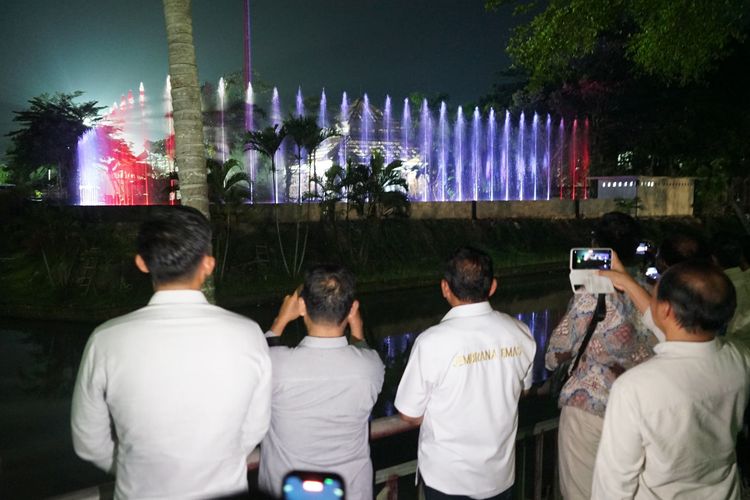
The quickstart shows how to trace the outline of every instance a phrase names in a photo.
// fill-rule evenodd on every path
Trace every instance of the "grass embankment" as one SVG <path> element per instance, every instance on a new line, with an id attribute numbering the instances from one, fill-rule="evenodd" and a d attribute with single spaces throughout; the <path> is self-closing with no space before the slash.
<path id="1" fill-rule="evenodd" d="M 97 321 L 143 305 L 151 294 L 149 279 L 137 271 L 132 263 L 133 245 L 138 224 L 149 212 L 149 207 L 57 208 L 27 204 L 2 221 L 0 247 L 0 316 Z M 402 219 L 377 222 L 353 221 L 302 224 L 300 230 L 299 255 L 306 228 L 308 236 L 303 267 L 315 262 L 342 262 L 356 273 L 361 291 L 373 291 L 433 284 L 438 279 L 442 260 L 460 245 L 472 244 L 489 252 L 494 260 L 497 274 L 509 281 L 534 273 L 566 268 L 569 247 L 588 245 L 594 220 L 417 220 Z M 232 307 L 274 300 L 298 285 L 300 276 L 290 277 L 285 272 L 274 224 L 238 220 L 232 233 L 223 276 L 217 272 L 216 287 L 218 303 Z M 645 237 L 658 242 L 665 233 L 685 229 L 709 233 L 715 226 L 736 228 L 731 219 L 704 224 L 696 219 L 641 220 Z M 282 224 L 281 229 L 287 260 L 294 254 L 297 227 L 293 224 Z"/>

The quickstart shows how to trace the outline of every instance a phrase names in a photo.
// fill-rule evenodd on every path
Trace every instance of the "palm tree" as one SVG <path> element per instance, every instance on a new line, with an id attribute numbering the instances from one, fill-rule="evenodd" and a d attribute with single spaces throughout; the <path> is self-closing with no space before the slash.
<path id="1" fill-rule="evenodd" d="M 287 134 L 286 128 L 283 125 L 280 129 L 277 124 L 272 127 L 267 127 L 261 130 L 245 132 L 244 141 L 246 150 L 254 150 L 270 158 L 273 183 L 273 194 L 274 212 L 276 229 L 279 246 L 283 264 L 287 274 L 291 276 L 290 268 L 287 262 L 281 237 L 278 210 L 278 197 L 276 177 L 276 169 L 275 156 L 283 141 Z"/>
<path id="2" fill-rule="evenodd" d="M 276 154 L 287 134 L 287 130 L 285 126 L 279 127 L 277 124 L 272 127 L 270 126 L 261 130 L 249 131 L 244 135 L 245 149 L 256 151 L 268 157 L 271 162 L 272 182 L 273 182 L 272 195 L 274 204 L 278 204 L 278 194 L 276 178 L 276 165 L 275 158 Z"/>
<path id="3" fill-rule="evenodd" d="M 303 116 L 296 117 L 290 116 L 284 123 L 288 133 L 295 145 L 296 149 L 296 157 L 298 161 L 298 192 L 297 203 L 300 204 L 302 200 L 302 185 L 301 181 L 302 165 L 301 165 L 303 150 L 310 154 L 313 152 L 306 145 L 313 143 L 315 138 L 319 135 L 320 129 L 317 124 L 315 118 Z M 287 191 L 291 183 L 291 170 L 287 169 Z"/>
<path id="4" fill-rule="evenodd" d="M 175 160 L 178 171 L 182 202 L 201 211 L 206 217 L 210 217 L 201 105 L 192 29 L 191 0 L 163 0 L 168 46 L 169 66 L 175 135 Z"/>
<path id="5" fill-rule="evenodd" d="M 209 194 L 211 201 L 221 214 L 220 232 L 216 236 L 215 252 L 219 263 L 217 280 L 221 281 L 224 276 L 229 251 L 232 228 L 232 213 L 240 205 L 250 198 L 250 181 L 248 175 L 237 160 L 231 159 L 223 163 L 209 159 L 207 162 Z"/>

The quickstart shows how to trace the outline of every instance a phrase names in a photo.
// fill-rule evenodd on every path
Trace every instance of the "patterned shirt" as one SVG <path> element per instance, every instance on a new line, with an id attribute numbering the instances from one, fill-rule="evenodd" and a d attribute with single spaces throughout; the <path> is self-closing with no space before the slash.
<path id="1" fill-rule="evenodd" d="M 612 294 L 606 294 L 606 316 L 597 326 L 575 372 L 570 377 L 562 389 L 558 403 L 560 407 L 572 406 L 604 418 L 607 402 L 612 384 L 621 373 L 653 356 L 653 347 L 657 342 L 656 337 L 644 326 L 639 313 L 630 299 L 622 293 L 617 292 Z M 575 294 L 571 300 L 566 314 L 551 335 L 545 359 L 546 368 L 555 370 L 559 363 L 555 354 L 566 353 L 576 356 L 596 307 L 597 294 Z"/>

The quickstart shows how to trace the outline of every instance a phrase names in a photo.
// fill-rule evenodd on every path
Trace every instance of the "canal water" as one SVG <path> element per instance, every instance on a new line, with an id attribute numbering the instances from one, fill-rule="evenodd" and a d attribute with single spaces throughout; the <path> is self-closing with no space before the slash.
<path id="1" fill-rule="evenodd" d="M 69 417 L 72 388 L 83 348 L 95 324 L 11 320 L 0 318 L 0 498 L 45 498 L 111 481 L 110 477 L 74 455 L 70 436 Z M 375 418 L 393 414 L 393 398 L 412 343 L 420 332 L 439 321 L 449 308 L 441 296 L 438 286 L 424 288 L 363 294 L 359 297 L 368 341 L 381 355 L 387 368 L 385 386 L 373 414 Z M 534 370 L 535 383 L 541 383 L 547 377 L 543 365 L 543 353 L 549 335 L 563 313 L 571 295 L 566 275 L 517 280 L 510 287 L 502 283 L 492 303 L 495 308 L 513 315 L 530 326 L 539 347 Z M 258 321 L 263 329 L 269 327 L 279 304 L 265 304 L 243 306 L 238 311 Z M 555 404 L 542 400 L 526 402 L 522 407 L 521 424 L 544 417 Z M 285 334 L 285 343 L 294 344 L 304 335 L 301 324 L 293 324 Z"/>

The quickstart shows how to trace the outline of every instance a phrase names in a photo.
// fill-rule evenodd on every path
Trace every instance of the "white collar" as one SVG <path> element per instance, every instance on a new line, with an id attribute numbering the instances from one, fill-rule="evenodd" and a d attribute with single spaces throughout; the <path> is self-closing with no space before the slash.
<path id="1" fill-rule="evenodd" d="M 661 357 L 703 357 L 718 351 L 722 347 L 722 343 L 717 337 L 712 340 L 703 342 L 667 341 L 661 342 L 654 347 L 654 351 Z"/>
<path id="2" fill-rule="evenodd" d="M 198 304 L 208 304 L 207 300 L 201 291 L 185 289 L 183 290 L 164 290 L 155 292 L 147 305 L 183 304 L 187 303 Z"/>
<path id="3" fill-rule="evenodd" d="M 325 349 L 338 348 L 349 345 L 345 336 L 333 337 L 316 337 L 307 335 L 303 338 L 299 345 L 312 348 L 318 348 Z"/>
<path id="4" fill-rule="evenodd" d="M 454 306 L 443 318 L 440 322 L 455 318 L 470 317 L 484 315 L 489 313 L 493 310 L 488 300 L 483 302 Z"/>

